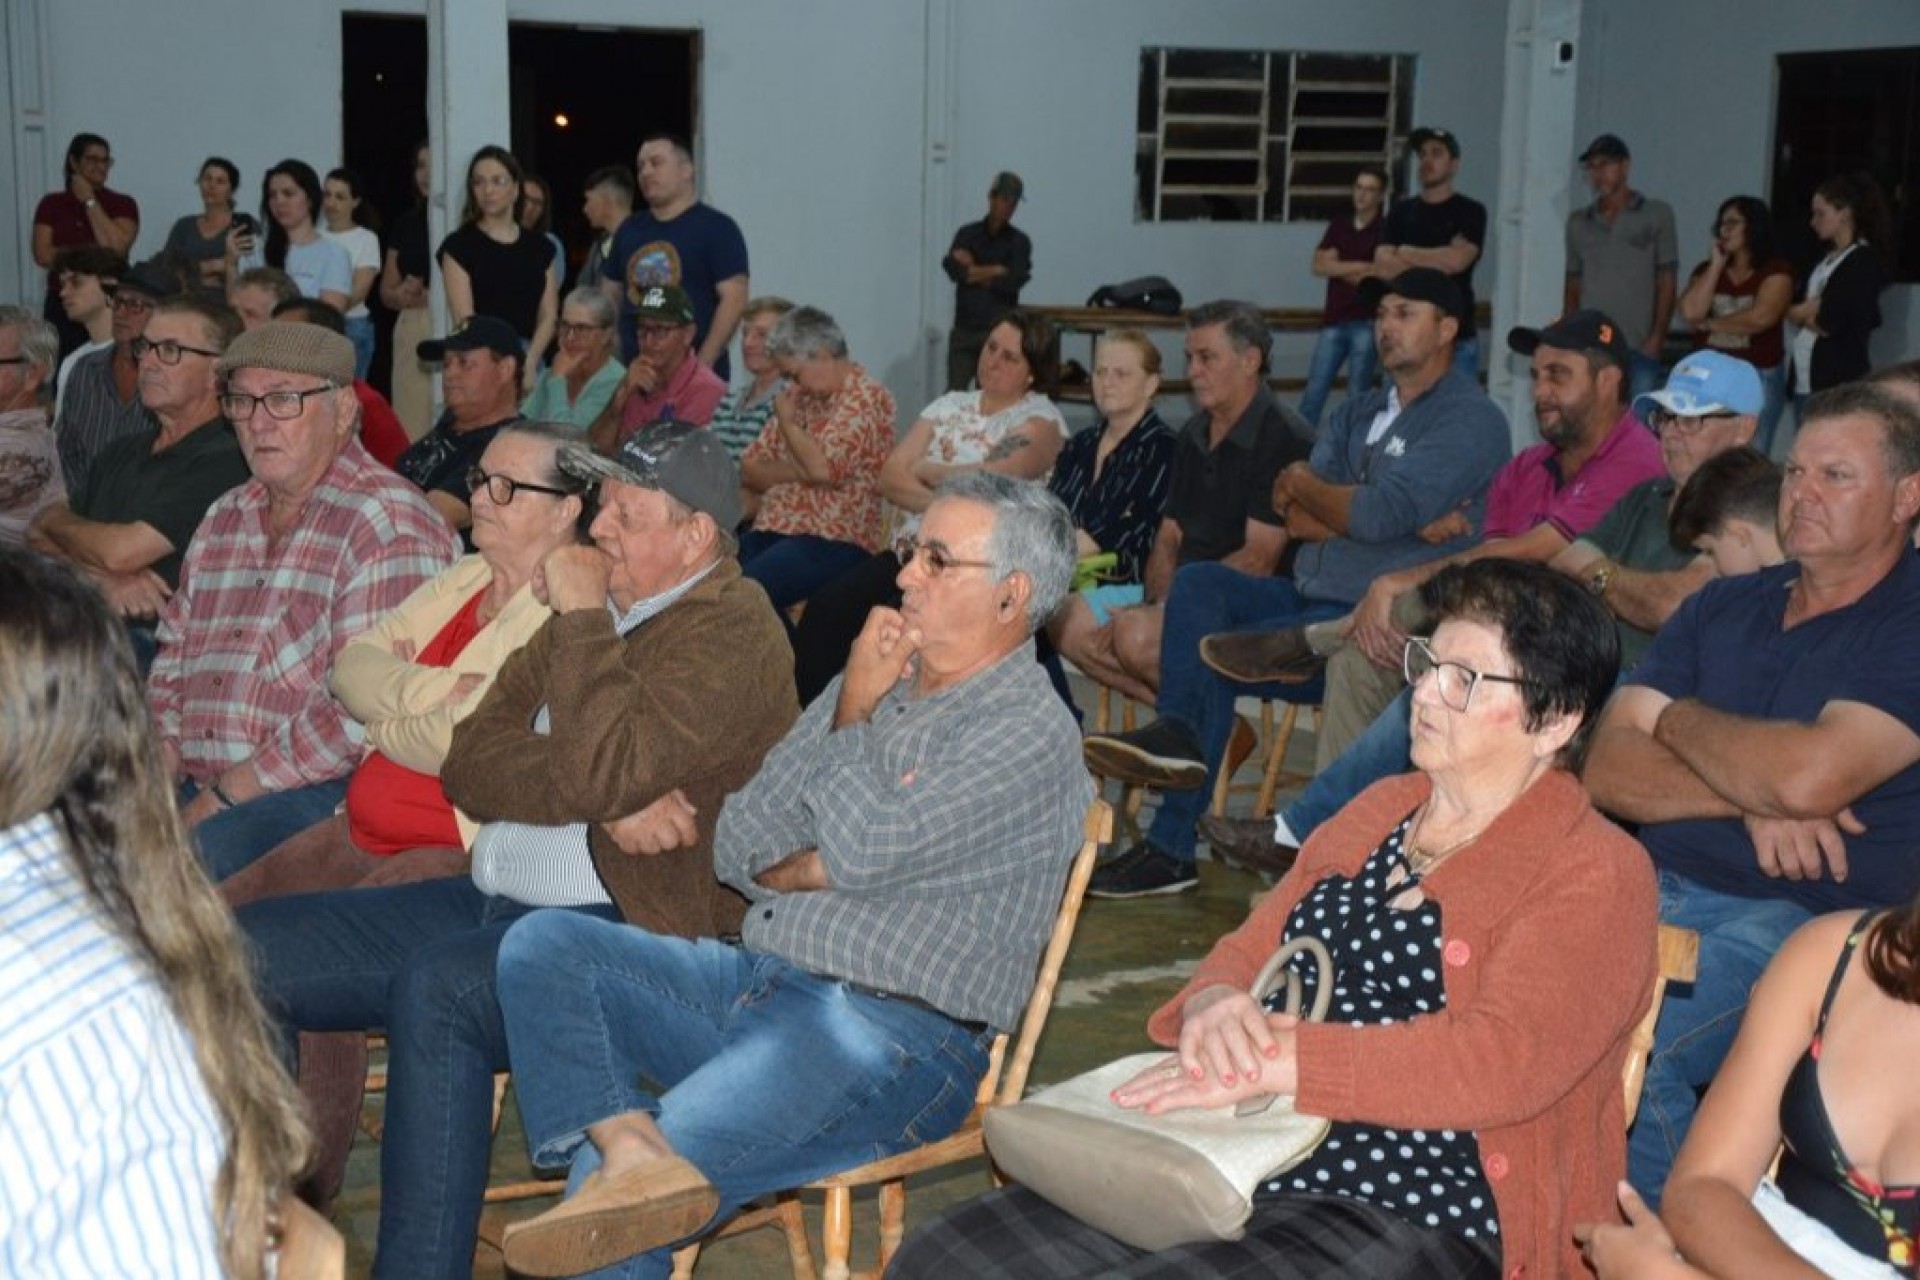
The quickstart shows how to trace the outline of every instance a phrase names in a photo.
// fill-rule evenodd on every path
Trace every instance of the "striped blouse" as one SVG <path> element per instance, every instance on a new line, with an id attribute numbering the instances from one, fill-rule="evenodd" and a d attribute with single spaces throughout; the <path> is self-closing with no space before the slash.
<path id="1" fill-rule="evenodd" d="M 1159 527 L 1167 497 L 1171 463 L 1177 436 L 1151 407 L 1144 418 L 1116 446 L 1096 481 L 1094 474 L 1099 442 L 1106 425 L 1102 420 L 1072 435 L 1057 459 L 1049 487 L 1067 506 L 1077 529 L 1083 529 L 1104 550 L 1119 555 L 1114 581 L 1138 583 Z"/>

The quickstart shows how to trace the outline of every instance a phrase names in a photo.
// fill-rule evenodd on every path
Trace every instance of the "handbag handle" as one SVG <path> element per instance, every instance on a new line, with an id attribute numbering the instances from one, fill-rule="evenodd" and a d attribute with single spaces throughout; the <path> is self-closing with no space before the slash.
<path id="1" fill-rule="evenodd" d="M 1323 942 L 1313 936 L 1301 936 L 1283 943 L 1257 974 L 1251 986 L 1251 993 L 1256 1002 L 1263 1003 L 1277 985 L 1285 982 L 1285 1012 L 1293 1016 L 1301 1016 L 1302 988 L 1298 975 L 1285 968 L 1289 961 L 1298 954 L 1307 954 L 1316 962 L 1317 978 L 1313 1005 L 1304 1015 L 1306 1020 L 1323 1022 L 1331 1000 L 1334 977 L 1332 958 Z M 1239 1102 L 1235 1108 L 1236 1119 L 1262 1114 L 1271 1107 L 1277 1095 L 1269 1093 L 1251 1096 Z"/>

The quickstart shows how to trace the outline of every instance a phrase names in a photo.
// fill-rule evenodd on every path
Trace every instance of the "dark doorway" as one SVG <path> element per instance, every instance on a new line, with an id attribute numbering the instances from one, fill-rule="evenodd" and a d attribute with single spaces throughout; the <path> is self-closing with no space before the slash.
<path id="1" fill-rule="evenodd" d="M 615 163 L 631 168 L 642 135 L 663 129 L 692 141 L 697 131 L 696 77 L 699 54 L 698 34 L 514 23 L 509 27 L 510 148 L 526 169 L 545 178 L 554 193 L 554 230 L 567 250 L 569 283 L 585 255 L 591 235 L 581 210 L 583 182 L 595 169 Z M 424 18 L 346 13 L 343 17 L 342 126 L 344 164 L 361 175 L 385 226 L 415 201 L 411 164 L 415 145 L 426 137 L 427 42 Z M 380 337 L 372 381 L 387 391 L 391 314 L 379 305 L 377 288 L 372 300 Z"/>
<path id="2" fill-rule="evenodd" d="M 1859 170 L 1870 172 L 1885 191 L 1894 220 L 1896 280 L 1920 280 L 1920 208 L 1911 197 L 1920 150 L 1920 48 L 1883 49 L 1779 56 L 1778 103 L 1771 200 L 1780 247 L 1804 274 L 1822 253 L 1807 223 L 1811 197 L 1820 183 L 1837 174 Z"/>

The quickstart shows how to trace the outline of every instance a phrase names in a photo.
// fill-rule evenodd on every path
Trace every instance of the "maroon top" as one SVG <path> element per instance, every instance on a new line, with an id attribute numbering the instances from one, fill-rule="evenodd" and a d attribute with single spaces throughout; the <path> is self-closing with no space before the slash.
<path id="1" fill-rule="evenodd" d="M 1770 328 L 1755 335 L 1695 331 L 1696 349 L 1712 349 L 1745 361 L 1761 369 L 1772 369 L 1780 365 L 1785 356 L 1782 323 L 1777 322 Z M 1775 257 L 1758 266 L 1743 283 L 1735 284 L 1724 269 L 1716 282 L 1710 309 L 1711 317 L 1722 317 L 1746 310 L 1753 306 L 1762 284 L 1776 274 L 1792 280 L 1792 268 L 1786 260 Z M 1706 271 L 1709 264 L 1701 263 L 1692 274 L 1690 281 Z"/>
<path id="2" fill-rule="evenodd" d="M 1352 215 L 1344 215 L 1331 221 L 1319 244 L 1318 249 L 1333 248 L 1342 262 L 1371 262 L 1382 237 L 1384 218 L 1377 214 L 1365 227 L 1355 228 Z M 1331 277 L 1327 283 L 1322 325 L 1328 327 L 1372 319 L 1372 310 L 1361 299 L 1357 285 L 1346 280 Z"/>
<path id="3" fill-rule="evenodd" d="M 35 225 L 46 225 L 51 228 L 53 246 L 56 250 L 97 243 L 84 203 L 75 197 L 69 189 L 64 187 L 44 196 L 37 205 L 33 220 Z M 138 206 L 132 198 L 104 187 L 96 188 L 96 198 L 111 219 L 125 218 L 138 222 Z M 49 268 L 48 287 L 50 292 L 57 291 L 57 282 Z"/>

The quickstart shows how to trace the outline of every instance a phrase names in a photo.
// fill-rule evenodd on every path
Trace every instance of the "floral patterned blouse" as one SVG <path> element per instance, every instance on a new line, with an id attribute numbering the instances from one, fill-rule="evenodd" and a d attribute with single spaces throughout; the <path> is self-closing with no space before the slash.
<path id="1" fill-rule="evenodd" d="M 895 441 L 895 402 L 890 392 L 856 363 L 840 389 L 828 395 L 798 391 L 795 412 L 801 426 L 819 445 L 829 461 L 833 478 L 827 485 L 793 482 L 774 485 L 763 494 L 753 527 L 762 532 L 807 535 L 853 544 L 871 552 L 881 549 L 882 535 L 878 474 Z M 743 463 L 756 460 L 792 460 L 778 421 L 770 418 L 741 458 Z"/>

